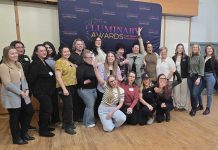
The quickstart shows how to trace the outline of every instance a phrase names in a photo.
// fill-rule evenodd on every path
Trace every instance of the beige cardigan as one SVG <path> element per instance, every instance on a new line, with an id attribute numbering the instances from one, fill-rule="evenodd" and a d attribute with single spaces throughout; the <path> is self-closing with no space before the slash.
<path id="1" fill-rule="evenodd" d="M 3 107 L 8 108 L 20 108 L 21 106 L 21 86 L 23 91 L 28 89 L 28 85 L 24 75 L 22 67 L 20 63 L 17 63 L 17 66 L 12 66 L 8 64 L 3 63 L 1 64 L 0 65 L 0 76 L 2 83 L 1 94 L 1 98 Z M 25 98 L 26 103 L 31 101 L 30 100 L 28 96 L 27 98 Z"/>

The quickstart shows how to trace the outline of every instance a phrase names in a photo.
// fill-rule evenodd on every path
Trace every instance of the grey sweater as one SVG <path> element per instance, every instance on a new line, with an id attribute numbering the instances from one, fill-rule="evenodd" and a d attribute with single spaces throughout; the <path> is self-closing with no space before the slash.
<path id="1" fill-rule="evenodd" d="M 190 57 L 189 69 L 189 73 L 192 74 L 199 74 L 197 75 L 203 77 L 204 75 L 204 66 L 205 68 L 204 58 L 202 56 L 198 55 L 193 55 L 195 56 Z"/>

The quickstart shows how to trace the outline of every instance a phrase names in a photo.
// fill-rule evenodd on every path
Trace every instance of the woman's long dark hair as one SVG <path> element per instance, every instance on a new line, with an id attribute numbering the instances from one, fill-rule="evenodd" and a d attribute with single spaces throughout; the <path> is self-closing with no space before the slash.
<path id="1" fill-rule="evenodd" d="M 64 48 L 68 48 L 70 51 L 70 48 L 69 47 L 65 45 L 61 45 L 58 50 L 57 60 L 58 59 L 62 57 L 62 53 Z"/>
<path id="2" fill-rule="evenodd" d="M 31 58 L 33 59 L 31 60 L 35 60 L 39 59 L 39 58 L 36 53 L 37 52 L 39 47 L 46 47 L 42 44 L 37 44 L 35 47 Z"/>
<path id="3" fill-rule="evenodd" d="M 207 55 L 207 48 L 210 47 L 211 47 L 213 51 L 212 54 L 212 58 L 215 58 L 215 49 L 213 45 L 211 44 L 207 44 L 205 48 L 205 58 Z"/>
<path id="4" fill-rule="evenodd" d="M 124 79 L 126 80 L 122 83 L 125 83 L 127 86 L 129 83 L 128 78 L 131 73 L 135 75 L 135 79 L 133 83 L 133 86 L 137 86 L 136 81 L 135 83 L 136 79 L 136 73 L 134 71 L 130 71 L 128 74 L 127 79 Z"/>
<path id="5" fill-rule="evenodd" d="M 43 44 L 45 47 L 45 45 L 49 45 L 52 50 L 52 52 L 50 56 L 54 59 L 56 60 L 57 58 L 57 54 L 54 46 L 51 42 L 47 41 L 46 40 Z"/>
<path id="6" fill-rule="evenodd" d="M 167 85 L 163 87 L 163 94 L 162 94 L 165 99 L 168 99 L 171 95 L 171 91 L 169 91 L 169 86 L 167 81 Z M 157 79 L 157 87 L 161 86 L 159 85 L 159 81 L 161 76 L 165 76 L 166 77 L 164 74 L 160 74 Z M 160 95 L 159 94 L 159 96 L 160 96 Z"/>
<path id="7" fill-rule="evenodd" d="M 183 47 L 182 58 L 182 59 L 186 57 L 187 55 L 185 52 L 184 45 L 182 43 L 178 43 L 180 44 L 177 44 L 175 51 L 175 57 L 176 59 L 178 54 L 177 50 L 179 46 L 182 46 Z"/>
<path id="8" fill-rule="evenodd" d="M 105 52 L 103 48 L 103 44 L 102 39 L 100 36 L 97 36 L 93 38 L 92 41 L 92 51 L 96 57 L 97 54 L 98 56 L 97 46 L 96 48 L 95 43 L 98 37 L 99 38 L 101 39 L 101 47 L 100 48 Z"/>

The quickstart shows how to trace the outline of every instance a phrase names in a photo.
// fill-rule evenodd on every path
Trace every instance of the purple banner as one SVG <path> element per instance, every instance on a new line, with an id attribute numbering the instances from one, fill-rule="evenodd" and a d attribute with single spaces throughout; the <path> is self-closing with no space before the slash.
<path id="1" fill-rule="evenodd" d="M 123 43 L 127 46 L 127 51 L 130 52 L 132 44 L 137 41 L 137 27 L 143 27 L 142 34 L 144 41 L 150 41 L 154 46 L 155 51 L 158 51 L 160 44 L 161 25 L 162 13 L 162 7 L 158 4 L 139 2 L 124 0 L 59 0 L 58 4 L 59 10 L 60 37 L 60 43 L 71 47 L 72 43 L 75 38 L 80 38 L 84 40 L 88 49 L 91 47 L 91 41 L 93 37 L 98 36 L 102 37 L 104 45 L 104 49 L 109 51 L 110 50 L 114 51 L 116 43 Z"/>

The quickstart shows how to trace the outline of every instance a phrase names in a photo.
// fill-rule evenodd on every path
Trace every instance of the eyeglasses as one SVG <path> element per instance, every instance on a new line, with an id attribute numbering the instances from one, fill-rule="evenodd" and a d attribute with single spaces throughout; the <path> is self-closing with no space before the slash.
<path id="1" fill-rule="evenodd" d="M 109 81 L 109 83 L 113 83 L 117 80 L 113 79 L 115 80 Z"/>
<path id="2" fill-rule="evenodd" d="M 161 79 L 167 79 L 165 78 L 158 78 Z"/>
<path id="3" fill-rule="evenodd" d="M 94 57 L 86 57 L 84 58 L 89 58 L 90 59 Z"/>

